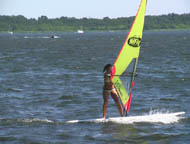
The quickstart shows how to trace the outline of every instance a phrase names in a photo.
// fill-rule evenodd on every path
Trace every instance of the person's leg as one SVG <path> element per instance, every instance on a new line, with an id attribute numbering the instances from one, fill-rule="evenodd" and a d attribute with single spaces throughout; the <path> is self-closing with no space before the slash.
<path id="1" fill-rule="evenodd" d="M 117 91 L 116 90 L 112 90 L 112 91 L 111 95 L 117 105 L 119 111 L 121 116 L 123 116 L 123 109 L 121 104 L 119 100 L 119 98 L 117 94 Z"/>
<path id="2" fill-rule="evenodd" d="M 108 92 L 104 90 L 103 93 L 103 97 L 104 101 L 103 106 L 103 118 L 105 119 L 106 118 L 107 108 L 109 95 L 109 92 Z"/>

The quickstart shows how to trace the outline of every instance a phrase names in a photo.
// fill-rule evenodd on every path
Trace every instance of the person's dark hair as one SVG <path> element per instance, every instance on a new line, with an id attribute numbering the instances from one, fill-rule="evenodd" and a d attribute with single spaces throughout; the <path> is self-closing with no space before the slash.
<path id="1" fill-rule="evenodd" d="M 105 72 L 107 68 L 112 67 L 112 65 L 110 64 L 106 64 L 104 67 L 103 72 Z"/>

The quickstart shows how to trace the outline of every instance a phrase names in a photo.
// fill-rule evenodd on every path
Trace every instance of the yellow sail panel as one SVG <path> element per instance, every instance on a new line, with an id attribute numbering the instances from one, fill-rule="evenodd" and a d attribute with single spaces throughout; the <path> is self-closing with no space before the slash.
<path id="1" fill-rule="evenodd" d="M 117 91 L 118 95 L 119 95 L 122 102 L 123 106 L 125 106 L 129 98 L 129 96 L 122 82 L 118 76 L 116 77 L 114 77 L 113 80 L 112 80 Z"/>
<path id="2" fill-rule="evenodd" d="M 146 4 L 146 0 L 142 0 L 138 12 L 131 28 L 124 44 L 114 64 L 115 70 L 115 75 L 121 75 L 125 70 L 132 60 L 134 58 L 138 58 L 139 54 L 141 41 L 142 37 L 143 28 L 144 24 L 144 19 Z"/>
<path id="3" fill-rule="evenodd" d="M 143 29 L 144 25 L 144 19 L 146 7 L 147 0 L 141 0 L 141 2 L 136 16 L 132 26 L 127 37 L 123 46 L 113 66 L 112 71 L 112 81 L 114 84 L 121 99 L 124 106 L 125 106 L 129 98 L 129 92 L 127 92 L 122 83 L 119 77 L 127 68 L 130 64 L 134 58 L 137 59 L 138 59 L 139 55 L 141 42 L 142 38 Z M 136 62 L 137 64 L 137 61 Z"/>

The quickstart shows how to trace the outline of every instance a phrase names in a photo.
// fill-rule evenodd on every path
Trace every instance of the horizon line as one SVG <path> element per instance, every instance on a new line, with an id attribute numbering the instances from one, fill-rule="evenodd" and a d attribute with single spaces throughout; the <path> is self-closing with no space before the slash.
<path id="1" fill-rule="evenodd" d="M 0 13 L 0 16 L 11 16 L 9 17 L 14 16 L 12 17 L 22 16 L 28 19 L 38 19 L 43 16 L 47 17 L 49 19 L 57 19 L 58 18 L 59 19 L 63 17 L 67 18 L 82 19 L 103 19 L 107 18 L 111 19 L 126 18 L 135 17 L 135 15 L 133 16 L 128 16 L 124 17 L 126 16 L 111 17 L 107 16 L 99 18 L 97 17 L 84 17 L 86 16 L 82 17 L 78 17 L 70 16 L 66 16 L 54 17 L 54 18 L 46 16 L 47 15 L 42 15 L 36 18 L 32 17 L 28 17 L 21 14 L 16 15 L 12 14 L 14 15 L 1 15 Z M 173 14 L 176 15 L 186 15 L 190 14 L 190 12 L 186 13 L 182 13 L 180 14 L 172 12 L 172 13 L 165 14 L 151 15 L 144 15 L 147 16 L 165 16 Z"/>

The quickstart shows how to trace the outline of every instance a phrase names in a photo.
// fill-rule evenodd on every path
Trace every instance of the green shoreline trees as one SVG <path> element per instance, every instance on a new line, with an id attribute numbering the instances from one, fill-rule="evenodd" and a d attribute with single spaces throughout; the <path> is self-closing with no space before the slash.
<path id="1" fill-rule="evenodd" d="M 0 32 L 14 31 L 15 32 L 54 32 L 58 31 L 63 32 L 71 32 L 76 31 L 81 28 L 82 25 L 84 31 L 125 31 L 129 29 L 134 19 L 134 17 L 126 17 L 114 18 L 104 17 L 103 19 L 87 18 L 83 18 L 79 19 L 71 17 L 63 17 L 51 19 L 48 19 L 48 17 L 44 16 L 39 17 L 38 19 L 33 19 L 35 18 L 28 19 L 25 17 L 21 15 L 15 16 L 6 16 L 0 15 Z M 172 13 L 172 14 L 156 16 L 146 16 L 144 29 L 146 30 L 173 29 L 190 29 L 190 14 L 182 14 L 180 15 Z"/>

